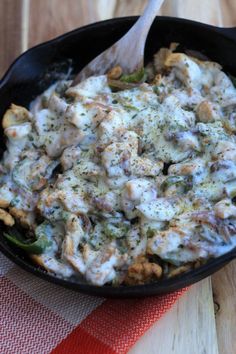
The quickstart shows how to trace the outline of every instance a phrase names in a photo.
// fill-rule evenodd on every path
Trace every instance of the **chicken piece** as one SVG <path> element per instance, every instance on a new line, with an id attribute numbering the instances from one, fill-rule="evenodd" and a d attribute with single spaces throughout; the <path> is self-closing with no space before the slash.
<path id="1" fill-rule="evenodd" d="M 40 256 L 33 256 L 36 261 L 50 272 L 53 272 L 60 276 L 65 277 L 69 277 L 76 274 L 76 270 L 72 266 L 65 258 L 63 252 L 63 246 L 65 242 L 68 242 L 68 259 L 71 254 L 71 259 L 74 255 L 69 253 L 73 251 L 73 236 L 71 241 L 72 245 L 71 249 L 70 245 L 65 235 L 65 232 L 73 232 L 72 229 L 77 227 L 75 227 L 69 223 L 74 221 L 75 216 L 69 213 L 64 217 L 64 226 L 62 222 L 50 222 L 46 221 L 38 226 L 35 230 L 35 234 L 38 239 L 46 237 L 47 242 L 49 245 L 45 248 Z M 64 229 L 68 226 L 68 230 Z"/>
<path id="2" fill-rule="evenodd" d="M 98 127 L 99 145 L 100 147 L 105 146 L 110 143 L 114 142 L 114 138 L 119 138 L 125 131 L 128 127 L 129 120 L 129 116 L 126 112 L 122 110 L 119 112 L 112 110 L 104 117 L 104 115 L 102 121 Z"/>
<path id="3" fill-rule="evenodd" d="M 127 239 L 127 243 L 129 250 L 129 256 L 133 259 L 137 258 L 140 255 L 144 255 L 146 252 L 147 240 L 147 236 L 146 234 L 142 235 L 141 232 L 140 228 L 138 225 L 134 225 L 128 232 L 126 237 Z"/>
<path id="4" fill-rule="evenodd" d="M 95 104 L 97 103 L 93 101 L 94 105 L 93 106 L 84 104 L 81 102 L 76 102 L 73 104 L 69 105 L 66 111 L 65 115 L 65 119 L 67 120 L 73 125 L 84 132 L 88 132 L 87 133 L 91 132 L 91 129 L 95 127 L 94 120 L 97 115 L 97 114 L 101 112 L 101 108 Z"/>
<path id="5" fill-rule="evenodd" d="M 49 109 L 57 114 L 57 116 L 64 115 L 69 105 L 68 105 L 64 99 L 60 98 L 57 94 L 53 93 L 50 98 L 48 103 L 48 107 Z"/>
<path id="6" fill-rule="evenodd" d="M 102 163 L 106 170 L 109 177 L 119 177 L 123 175 L 125 171 L 124 170 L 125 168 L 128 173 L 127 169 L 129 168 L 129 162 L 131 155 L 131 151 L 129 151 L 133 148 L 132 143 L 126 142 L 124 143 L 113 143 L 107 146 L 102 153 Z"/>
<path id="7" fill-rule="evenodd" d="M 10 108 L 10 109 L 7 110 L 3 117 L 2 124 L 3 129 L 6 129 L 12 126 L 21 125 L 24 123 L 28 122 L 31 120 L 32 116 L 28 110 L 26 108 L 12 104 Z"/>
<path id="8" fill-rule="evenodd" d="M 139 177 L 146 176 L 151 176 L 153 177 L 159 175 L 159 174 L 162 170 L 164 166 L 163 162 L 161 161 L 157 161 L 157 162 L 145 157 L 140 157 L 136 154 L 132 157 L 130 165 L 130 171 L 132 175 L 141 176 Z"/>
<path id="9" fill-rule="evenodd" d="M 30 122 L 25 122 L 24 123 L 16 125 L 12 125 L 5 129 L 4 132 L 8 139 L 7 144 L 7 151 L 4 152 L 4 164 L 8 169 L 12 170 L 16 163 L 19 161 L 20 155 L 22 151 L 25 147 L 28 141 L 28 136 L 31 131 L 32 127 Z"/>
<path id="10" fill-rule="evenodd" d="M 96 196 L 97 195 L 93 196 L 92 194 L 92 203 L 96 208 L 102 212 L 112 214 L 116 211 L 120 209 L 120 198 L 119 191 L 108 191 L 110 192 L 100 194 L 102 195 Z"/>
<path id="11" fill-rule="evenodd" d="M 103 169 L 97 164 L 85 158 L 83 159 L 81 155 L 81 160 L 76 164 L 75 165 L 73 169 L 75 176 L 79 178 L 82 177 L 88 180 L 92 179 L 92 177 L 104 176 L 105 173 Z"/>
<path id="12" fill-rule="evenodd" d="M 69 88 L 66 92 L 67 95 L 73 97 L 78 100 L 86 100 L 86 98 L 94 98 L 99 94 L 104 93 L 111 93 L 111 89 L 109 87 L 107 83 L 107 76 L 105 75 L 102 75 L 98 76 L 92 76 L 83 81 L 76 85 Z"/>
<path id="13" fill-rule="evenodd" d="M 222 183 L 224 186 L 224 192 L 226 193 L 227 197 L 234 198 L 236 195 L 236 179 L 232 179 L 234 180 L 231 180 L 226 183 Z"/>
<path id="14" fill-rule="evenodd" d="M 182 130 L 187 130 L 195 127 L 195 115 L 193 112 L 184 110 L 181 106 L 181 104 L 178 98 L 173 94 L 166 96 L 160 108 L 160 114 L 162 114 L 164 119 L 164 125 L 168 124 L 168 129 L 177 132 L 181 129 Z"/>
<path id="15" fill-rule="evenodd" d="M 164 136 L 162 130 L 157 130 L 159 131 L 154 131 L 149 134 L 153 137 L 153 138 L 152 142 L 154 151 L 154 156 L 162 161 L 164 161 L 167 163 L 175 163 L 180 162 L 188 158 L 192 154 L 192 150 L 188 149 L 187 151 L 183 151 L 183 149 L 177 145 L 175 139 L 171 139 L 167 138 L 167 135 Z"/>
<path id="16" fill-rule="evenodd" d="M 154 156 L 163 161 L 168 162 L 179 162 L 189 157 L 194 149 L 199 150 L 199 145 L 198 140 L 192 132 L 195 126 L 195 113 L 187 111 L 182 108 L 179 100 L 173 95 L 168 95 L 163 101 L 158 110 L 158 119 L 156 119 L 156 113 L 154 112 L 144 117 L 143 130 L 144 131 L 141 136 L 141 141 L 144 141 L 143 145 L 146 150 L 152 150 L 156 153 Z M 182 137 L 188 142 L 188 146 L 185 146 L 182 142 Z M 150 116 L 152 120 L 150 125 Z"/>
<path id="17" fill-rule="evenodd" d="M 42 190 L 42 191 L 39 195 L 38 201 L 36 205 L 37 211 L 44 217 L 51 222 L 60 221 L 62 220 L 63 206 L 58 197 L 58 190 L 54 191 L 54 189 L 49 186 Z"/>
<path id="18" fill-rule="evenodd" d="M 71 169 L 78 161 L 81 154 L 81 149 L 78 147 L 71 146 L 66 148 L 65 149 L 60 157 L 60 161 L 64 172 L 65 171 Z"/>
<path id="19" fill-rule="evenodd" d="M 219 70 L 215 72 L 214 81 L 214 86 L 211 88 L 210 93 L 211 99 L 214 101 L 220 100 L 221 107 L 225 108 L 229 106 L 234 105 L 236 104 L 236 90 L 232 82 L 228 76 L 223 72 L 223 71 Z"/>
<path id="20" fill-rule="evenodd" d="M 183 82 L 186 86 L 190 86 L 198 84 L 199 81 L 201 77 L 201 70 L 197 64 L 197 63 L 192 60 L 191 59 L 191 58 L 186 55 L 182 53 L 170 53 L 172 54 L 168 55 L 165 61 L 164 65 L 167 67 L 173 67 L 176 75 L 179 80 Z"/>
<path id="21" fill-rule="evenodd" d="M 87 195 L 88 191 L 88 188 L 92 189 L 93 185 L 86 181 L 78 177 L 76 177 L 73 171 L 69 170 L 62 175 L 59 175 L 56 184 L 56 188 L 52 191 L 48 190 L 47 194 L 42 196 L 43 198 L 43 202 L 48 208 L 56 203 L 58 203 L 64 207 L 64 209 L 74 214 L 87 213 L 90 207 L 88 201 Z"/>
<path id="22" fill-rule="evenodd" d="M 224 199 L 215 204 L 214 209 L 214 210 L 216 217 L 218 217 L 222 219 L 226 219 L 232 217 L 236 217 L 236 206 L 232 203 L 231 199 Z"/>
<path id="23" fill-rule="evenodd" d="M 141 213 L 141 215 L 148 219 L 152 220 L 161 221 L 168 221 L 172 219 L 180 210 L 180 206 L 172 200 L 168 200 L 167 198 L 156 198 L 158 199 L 152 201 L 148 203 L 143 203 L 135 207 Z"/>
<path id="24" fill-rule="evenodd" d="M 202 123 L 200 122 L 196 124 L 196 129 L 200 135 L 201 137 L 201 141 L 204 148 L 210 151 L 214 150 L 215 146 L 217 145 L 220 140 L 232 140 L 232 136 L 230 136 L 224 128 L 224 127 L 221 121 L 216 121 L 212 123 Z"/>
<path id="25" fill-rule="evenodd" d="M 234 105 L 227 110 L 226 110 L 223 121 L 224 126 L 227 132 L 229 132 L 235 134 L 236 132 L 236 120 L 235 105 Z"/>
<path id="26" fill-rule="evenodd" d="M 62 246 L 62 258 L 66 260 L 73 268 L 81 274 L 84 274 L 86 270 L 86 266 L 81 253 L 78 248 L 83 236 L 84 236 L 84 232 L 81 226 L 81 223 L 79 219 L 76 215 L 71 214 L 69 218 L 67 219 L 65 229 L 66 227 L 66 232 L 64 240 Z"/>
<path id="27" fill-rule="evenodd" d="M 194 159 L 188 160 L 184 162 L 171 165 L 168 170 L 168 174 L 170 175 L 191 176 L 192 176 L 193 182 L 198 184 L 199 183 L 203 182 L 207 175 L 206 161 L 201 158 L 196 158 Z"/>
<path id="28" fill-rule="evenodd" d="M 30 112 L 33 116 L 35 119 L 36 114 L 40 111 L 46 108 L 48 108 L 48 103 L 52 95 L 55 94 L 57 86 L 59 86 L 61 82 L 56 82 L 50 86 L 40 95 L 35 98 L 30 104 Z"/>
<path id="29" fill-rule="evenodd" d="M 84 133 L 78 129 L 77 129 L 72 125 L 67 125 L 62 127 L 58 132 L 54 132 L 50 133 L 46 143 L 46 151 L 49 157 L 50 157 L 54 158 L 59 156 L 66 147 L 73 145 L 75 146 L 79 144 L 84 138 Z"/>
<path id="30" fill-rule="evenodd" d="M 230 250 L 235 247 L 236 223 L 235 215 L 229 218 L 226 217 L 230 215 L 235 214 L 234 206 L 226 205 L 224 201 L 217 206 L 215 211 L 197 211 L 192 213 L 191 218 L 193 222 L 195 222 L 200 232 L 200 236 L 209 243 L 207 246 L 203 244 L 202 247 L 204 249 L 211 255 L 218 256 Z M 225 212 L 222 210 L 225 206 L 226 208 Z M 220 217 L 215 216 L 217 212 Z"/>
<path id="31" fill-rule="evenodd" d="M 215 78 L 220 71 L 221 67 L 219 64 L 212 62 L 202 61 L 195 58 L 190 57 L 183 53 L 172 53 L 166 58 L 165 65 L 167 67 L 172 67 L 175 74 L 177 78 L 181 81 L 188 87 L 196 87 L 200 89 L 202 87 L 210 87 L 214 84 Z"/>
<path id="32" fill-rule="evenodd" d="M 212 153 L 213 158 L 219 160 L 230 160 L 236 162 L 236 143 L 229 141 L 225 140 L 223 141 L 219 141 L 217 145 Z"/>
<path id="33" fill-rule="evenodd" d="M 55 112 L 48 109 L 44 109 L 35 114 L 35 126 L 37 133 L 38 131 L 39 139 L 38 144 L 45 148 L 48 156 L 53 158 L 59 156 L 63 151 L 66 147 L 78 145 L 84 138 L 85 134 L 82 130 L 78 129 L 66 119 L 65 114 L 57 115 Z"/>
<path id="34" fill-rule="evenodd" d="M 129 285 L 133 285 L 144 284 L 150 282 L 151 280 L 155 280 L 159 279 L 162 275 L 162 270 L 161 266 L 155 263 L 151 262 L 144 256 L 140 256 L 138 257 L 137 257 L 134 263 L 129 266 L 128 271 L 128 272 L 124 281 L 125 284 Z"/>
<path id="35" fill-rule="evenodd" d="M 26 137 L 31 131 L 31 123 L 27 122 L 24 123 L 16 125 L 12 125 L 4 130 L 5 135 L 11 140 L 14 141 L 14 140 L 20 142 L 18 141 Z"/>
<path id="36" fill-rule="evenodd" d="M 35 116 L 41 109 L 46 108 L 44 107 L 43 106 L 42 101 L 42 97 L 40 96 L 36 97 L 30 104 L 30 112 L 33 116 L 34 118 Z"/>
<path id="37" fill-rule="evenodd" d="M 105 179 L 104 180 L 108 187 L 112 190 L 122 189 L 127 181 L 131 178 L 130 177 L 125 175 L 121 175 L 121 176 L 113 178 L 108 177 L 110 176 L 105 177 Z"/>
<path id="38" fill-rule="evenodd" d="M 127 175 L 146 176 L 154 176 L 158 175 L 161 171 L 163 167 L 163 162 L 154 162 L 149 159 L 144 157 L 138 156 L 138 137 L 136 133 L 132 132 L 126 132 L 122 138 L 122 142 L 113 143 L 107 146 L 102 153 L 102 163 L 108 173 L 109 177 L 117 177 L 121 176 L 125 174 Z"/>
<path id="39" fill-rule="evenodd" d="M 167 261 L 173 264 L 177 265 L 186 264 L 184 263 L 195 261 L 200 258 L 208 258 L 209 251 L 197 241 L 195 241 L 193 236 L 196 225 L 196 222 L 191 221 L 190 214 L 188 218 L 184 218 L 185 224 L 183 225 L 176 223 L 176 226 L 171 226 L 168 230 L 162 231 L 155 231 L 153 237 L 148 239 L 147 250 L 148 254 L 154 254 Z M 181 216 L 178 218 L 182 218 L 182 214 Z M 188 223 L 186 223 L 188 219 Z"/>
<path id="40" fill-rule="evenodd" d="M 33 254 L 29 257 L 39 265 L 46 269 L 49 273 L 53 273 L 60 277 L 67 278 L 68 278 L 75 274 L 75 272 L 71 266 L 67 264 L 62 262 L 62 261 L 55 258 L 55 255 L 48 254 L 34 255 Z"/>
<path id="41" fill-rule="evenodd" d="M 52 175 L 54 170 L 58 165 L 58 161 L 52 160 L 47 156 L 46 155 L 42 155 L 39 159 L 32 163 L 31 168 L 27 177 L 29 178 L 32 190 L 35 191 L 41 190 L 48 182 Z M 27 170 L 24 172 L 27 173 Z"/>
<path id="42" fill-rule="evenodd" d="M 78 215 L 78 216 L 82 213 L 87 213 L 89 209 L 88 203 L 84 199 L 84 195 L 82 190 L 84 186 L 80 186 L 82 187 L 77 189 L 79 190 L 74 191 L 70 188 L 67 193 L 59 189 L 45 188 L 41 193 L 37 204 L 37 208 L 40 212 L 42 216 L 43 216 L 52 222 L 64 220 L 68 213 L 72 213 Z"/>
<path id="43" fill-rule="evenodd" d="M 10 209 L 9 207 L 9 212 L 15 219 L 19 221 L 22 227 L 34 229 L 36 227 L 35 220 L 35 212 L 31 211 L 26 211 L 19 209 L 15 207 L 11 207 Z"/>
<path id="44" fill-rule="evenodd" d="M 139 178 L 137 179 L 133 179 L 127 182 L 124 187 L 122 194 L 121 204 L 123 209 L 125 212 L 127 218 L 131 219 L 137 216 L 138 212 L 136 208 L 135 207 L 142 202 L 149 202 L 157 198 L 157 191 L 154 184 L 148 180 Z"/>
<path id="45" fill-rule="evenodd" d="M 201 149 L 200 143 L 197 136 L 191 132 L 189 131 L 183 131 L 175 133 L 171 134 L 171 132 L 168 136 L 171 141 L 172 136 L 182 151 L 189 151 L 193 150 L 200 151 Z"/>
<path id="46" fill-rule="evenodd" d="M 57 161 L 52 161 L 47 155 L 43 155 L 35 154 L 35 156 L 31 156 L 28 158 L 23 158 L 14 168 L 12 172 L 12 178 L 16 185 L 25 190 L 37 191 L 41 189 L 46 185 L 54 170 L 58 163 Z"/>
<path id="47" fill-rule="evenodd" d="M 11 202 L 5 199 L 0 199 L 0 208 L 7 208 L 9 205 L 10 203 Z"/>
<path id="48" fill-rule="evenodd" d="M 64 122 L 63 118 L 61 115 L 57 117 L 56 113 L 51 111 L 47 108 L 44 109 L 39 110 L 35 113 L 34 120 L 34 127 L 39 136 L 39 143 L 44 144 L 46 140 L 47 141 L 45 135 L 48 136 L 49 132 L 58 131 L 63 124 Z"/>
<path id="49" fill-rule="evenodd" d="M 102 250 L 97 252 L 96 256 L 92 262 L 88 264 L 85 275 L 86 279 L 91 283 L 95 285 L 101 286 L 107 283 L 112 281 L 116 276 L 116 272 L 115 268 L 120 267 L 126 263 L 127 259 L 127 254 L 121 255 L 115 247 L 111 244 Z"/>
<path id="50" fill-rule="evenodd" d="M 96 113 L 93 118 L 92 126 L 95 128 L 99 127 L 100 123 L 107 118 L 107 117 L 111 111 L 107 106 L 102 106 L 98 103 L 95 102 Z"/>
<path id="51" fill-rule="evenodd" d="M 134 201 L 139 201 L 142 199 L 143 201 L 147 201 L 155 199 L 157 195 L 157 192 L 154 185 L 150 180 L 138 178 L 139 179 L 134 179 L 127 182 L 125 188 L 124 193 L 129 200 Z"/>
<path id="52" fill-rule="evenodd" d="M 197 184 L 193 184 L 192 189 L 189 193 L 189 197 L 194 195 L 194 198 L 204 198 L 209 200 L 210 201 L 217 201 L 221 199 L 224 196 L 225 192 L 225 187 L 223 182 L 219 181 L 210 181 L 208 182 L 206 178 L 206 182 L 201 183 Z"/>
<path id="53" fill-rule="evenodd" d="M 9 187 L 7 183 L 0 187 L 0 208 L 7 208 L 14 197 L 14 193 L 13 193 L 11 188 Z"/>
<path id="54" fill-rule="evenodd" d="M 5 225 L 9 226 L 13 226 L 15 223 L 15 221 L 13 217 L 6 211 L 0 208 L 0 220 L 4 222 Z"/>
<path id="55" fill-rule="evenodd" d="M 187 109 L 191 109 L 194 111 L 196 106 L 197 106 L 201 103 L 203 99 L 201 93 L 198 88 L 192 87 L 191 89 L 185 90 L 184 91 L 182 87 L 175 89 L 172 92 L 172 93 L 179 101 L 182 107 L 186 110 Z M 169 83 L 170 86 L 173 84 Z"/>
<path id="56" fill-rule="evenodd" d="M 154 66 L 156 70 L 158 73 L 165 69 L 165 64 L 166 60 L 171 53 L 177 48 L 178 44 L 179 43 L 171 43 L 170 48 L 160 48 L 158 52 L 154 55 Z"/>
<path id="57" fill-rule="evenodd" d="M 197 107 L 196 114 L 199 121 L 205 123 L 213 122 L 219 120 L 219 119 L 221 116 L 219 110 L 219 109 L 216 105 L 211 102 L 207 100 L 203 100 Z"/>
<path id="58" fill-rule="evenodd" d="M 210 170 L 211 172 L 211 179 L 215 182 L 227 182 L 232 180 L 236 178 L 236 165 L 234 161 L 228 160 L 219 160 L 211 164 Z"/>

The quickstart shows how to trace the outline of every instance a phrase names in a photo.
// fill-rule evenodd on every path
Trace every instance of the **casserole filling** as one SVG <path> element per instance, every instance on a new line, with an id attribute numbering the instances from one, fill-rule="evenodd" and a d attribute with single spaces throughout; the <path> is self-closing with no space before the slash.
<path id="1" fill-rule="evenodd" d="M 236 195 L 236 90 L 231 80 L 217 63 L 199 60 L 176 51 L 176 45 L 160 49 L 146 69 L 130 75 L 124 75 L 118 66 L 105 75 L 91 77 L 71 88 L 70 80 L 57 82 L 31 103 L 29 110 L 13 104 L 5 114 L 2 123 L 7 140 L 6 147 L 0 166 L 0 219 L 10 228 L 4 236 L 12 243 L 28 252 L 37 264 L 60 277 L 82 277 L 88 282 L 95 285 L 141 284 L 162 278 L 174 276 L 200 265 L 210 258 L 219 256 L 233 249 L 236 244 L 236 207 L 233 200 Z"/>

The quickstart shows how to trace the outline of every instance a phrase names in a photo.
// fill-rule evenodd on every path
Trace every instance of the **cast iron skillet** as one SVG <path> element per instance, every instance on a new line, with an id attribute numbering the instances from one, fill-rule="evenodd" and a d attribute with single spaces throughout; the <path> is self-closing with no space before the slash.
<path id="1" fill-rule="evenodd" d="M 28 106 L 31 100 L 43 91 L 52 83 L 60 77 L 59 73 L 66 72 L 71 63 L 75 74 L 94 57 L 118 40 L 133 24 L 138 17 L 124 17 L 101 22 L 86 26 L 65 34 L 55 39 L 35 47 L 22 54 L 11 66 L 0 83 L 0 118 L 12 103 Z M 200 51 L 212 60 L 220 63 L 226 72 L 236 75 L 236 28 L 219 28 L 187 20 L 165 17 L 157 17 L 154 22 L 149 34 L 146 46 L 146 62 L 152 59 L 152 55 L 161 47 L 167 46 L 172 42 L 180 42 L 182 50 L 188 49 Z M 30 261 L 28 257 L 18 249 L 9 244 L 2 236 L 4 227 L 0 224 L 0 250 L 10 259 L 24 269 L 44 279 L 68 288 L 93 295 L 109 297 L 132 297 L 152 295 L 171 292 L 196 282 L 212 274 L 236 257 L 236 248 L 230 252 L 218 258 L 211 260 L 205 265 L 174 278 L 163 280 L 145 285 L 112 287 L 108 286 L 99 287 L 87 284 L 82 280 L 64 280 L 51 275 Z M 0 148 L 4 150 L 4 139 L 1 139 Z M 1 129 L 0 134 L 3 138 L 3 133 Z"/>

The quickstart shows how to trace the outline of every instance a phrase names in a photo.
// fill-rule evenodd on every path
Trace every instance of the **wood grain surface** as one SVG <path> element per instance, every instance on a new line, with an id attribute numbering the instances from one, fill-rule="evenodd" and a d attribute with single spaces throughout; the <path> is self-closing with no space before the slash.
<path id="1" fill-rule="evenodd" d="M 129 354 L 236 354 L 236 346 L 235 336 L 236 328 L 236 260 L 217 273 L 212 277 L 192 286 L 188 292 L 179 300 L 177 304 L 140 339 L 131 350 Z M 0 43 L 1 47 L 0 64 L 0 77 L 17 55 L 27 48 L 85 24 L 114 17 L 140 14 L 143 10 L 147 1 L 143 0 L 0 0 Z M 236 0 L 166 0 L 159 13 L 163 15 L 187 18 L 220 26 L 236 26 Z M 212 292 L 214 296 L 215 306 L 213 301 Z"/>
<path id="2" fill-rule="evenodd" d="M 0 75 L 2 75 L 5 71 L 9 65 L 15 58 L 15 57 L 21 53 L 23 49 L 22 44 L 22 0 L 10 0 L 12 1 L 4 0 L 0 0 L 0 44 L 1 48 L 0 63 Z"/>
<path id="3" fill-rule="evenodd" d="M 169 312 L 148 331 L 134 346 L 128 354 L 214 354 L 218 354 L 218 349 L 214 313 L 214 308 L 212 299 L 211 282 L 210 277 L 192 286 L 180 299 Z"/>

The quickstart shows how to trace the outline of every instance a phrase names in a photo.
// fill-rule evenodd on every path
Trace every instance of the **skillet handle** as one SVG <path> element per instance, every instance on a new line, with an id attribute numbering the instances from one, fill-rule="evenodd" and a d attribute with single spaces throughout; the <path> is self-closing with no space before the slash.
<path id="1" fill-rule="evenodd" d="M 218 30 L 222 33 L 228 37 L 232 39 L 236 42 L 236 27 L 221 28 L 219 27 L 218 26 Z"/>

